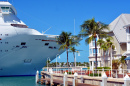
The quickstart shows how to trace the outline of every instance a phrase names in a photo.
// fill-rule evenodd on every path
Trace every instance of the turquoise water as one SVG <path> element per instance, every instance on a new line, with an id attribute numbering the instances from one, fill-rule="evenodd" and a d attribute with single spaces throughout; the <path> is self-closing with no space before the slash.
<path id="1" fill-rule="evenodd" d="M 0 77 L 0 86 L 45 86 L 47 85 L 43 85 L 37 84 L 35 82 L 35 76 L 21 76 L 19 77 Z"/>

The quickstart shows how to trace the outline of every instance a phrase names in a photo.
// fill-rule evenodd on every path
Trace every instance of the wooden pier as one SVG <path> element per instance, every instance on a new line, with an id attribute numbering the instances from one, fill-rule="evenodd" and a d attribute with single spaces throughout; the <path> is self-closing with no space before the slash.
<path id="1" fill-rule="evenodd" d="M 52 74 L 52 75 L 49 73 L 45 71 L 42 71 L 41 74 L 42 75 L 40 80 L 39 78 L 37 82 L 37 83 L 44 84 L 50 84 L 52 86 L 63 86 L 64 84 L 64 79 L 63 81 L 64 74 Z M 93 85 L 84 83 L 80 81 L 78 81 L 79 77 L 75 80 L 75 86 L 99 86 L 97 85 Z M 67 75 L 67 79 L 68 78 L 66 83 L 68 84 L 65 86 L 73 86 L 73 83 L 74 75 Z M 53 77 L 52 78 L 52 76 L 53 76 Z"/>
<path id="2" fill-rule="evenodd" d="M 104 83 L 101 82 L 103 82 L 103 78 L 101 77 L 92 77 L 84 75 L 79 75 L 76 77 L 73 75 L 68 75 L 57 73 L 52 73 L 45 71 L 41 71 L 41 79 L 38 79 L 37 83 L 44 84 L 44 83 L 52 86 L 64 86 L 62 85 L 67 86 L 102 86 L 100 85 Z M 115 86 L 112 84 L 117 84 L 118 86 L 122 86 L 124 84 L 124 80 L 122 79 L 113 78 L 108 78 L 106 83 L 105 81 L 105 85 L 102 85 L 103 86 Z"/>

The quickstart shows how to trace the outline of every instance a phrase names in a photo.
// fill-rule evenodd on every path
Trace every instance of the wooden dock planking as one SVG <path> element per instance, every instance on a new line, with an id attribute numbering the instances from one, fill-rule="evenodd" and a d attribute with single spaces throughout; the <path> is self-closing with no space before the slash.
<path id="1" fill-rule="evenodd" d="M 55 85 L 59 85 L 63 84 L 63 80 L 61 80 L 53 79 L 53 84 Z M 99 85 L 94 85 L 82 83 L 78 83 L 78 86 L 97 86 Z M 45 81 L 50 82 L 50 78 L 46 78 L 44 79 L 40 79 L 37 81 Z M 73 86 L 73 82 L 72 81 L 68 81 L 68 86 Z"/>

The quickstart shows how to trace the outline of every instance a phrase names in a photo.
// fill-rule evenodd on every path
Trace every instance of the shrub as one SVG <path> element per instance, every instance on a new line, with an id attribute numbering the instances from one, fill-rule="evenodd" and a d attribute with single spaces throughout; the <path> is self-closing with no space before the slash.
<path id="1" fill-rule="evenodd" d="M 98 75 L 98 73 L 94 73 L 94 75 L 93 74 L 92 72 L 90 75 L 91 76 L 99 76 Z M 100 74 L 99 74 L 100 77 L 102 75 Z"/>

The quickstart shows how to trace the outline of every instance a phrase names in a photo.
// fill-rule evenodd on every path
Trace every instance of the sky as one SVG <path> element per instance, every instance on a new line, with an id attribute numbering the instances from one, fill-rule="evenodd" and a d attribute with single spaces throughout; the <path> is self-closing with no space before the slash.
<path id="1" fill-rule="evenodd" d="M 106 24 L 109 24 L 120 15 L 123 13 L 130 13 L 130 0 L 7 0 L 16 8 L 17 12 L 17 16 L 26 24 L 31 28 L 35 29 L 42 33 L 42 30 L 46 34 L 59 35 L 62 31 L 71 32 L 73 35 L 74 33 L 74 25 L 75 27 L 75 33 L 76 35 L 79 34 L 81 28 L 80 25 L 82 25 L 84 22 L 85 21 L 94 17 L 96 21 L 98 21 L 102 22 Z M 80 55 L 79 57 L 77 53 L 76 55 L 76 61 L 79 62 L 89 62 L 88 55 L 89 57 L 89 48 L 88 44 L 85 43 L 85 39 L 84 37 L 82 41 L 80 41 L 80 45 L 75 47 L 78 50 L 83 50 L 81 51 L 80 51 Z M 60 55 L 60 58 L 57 58 L 58 63 L 59 62 L 67 62 L 67 56 L 65 51 L 64 53 Z M 72 53 L 69 53 L 69 62 L 74 62 L 74 58 Z M 56 60 L 51 61 L 53 62 L 57 61 Z M 75 21 L 75 26 L 74 23 L 74 19 Z M 45 30 L 50 29 L 47 31 Z"/>

